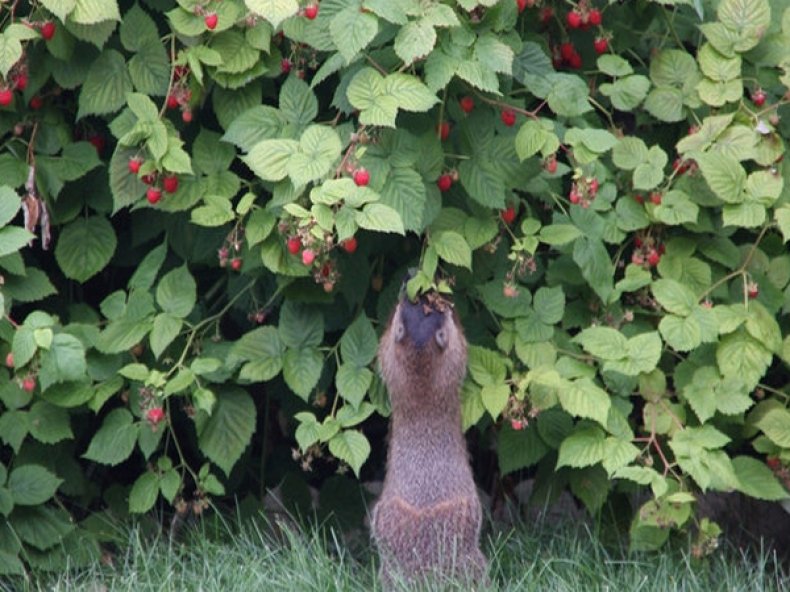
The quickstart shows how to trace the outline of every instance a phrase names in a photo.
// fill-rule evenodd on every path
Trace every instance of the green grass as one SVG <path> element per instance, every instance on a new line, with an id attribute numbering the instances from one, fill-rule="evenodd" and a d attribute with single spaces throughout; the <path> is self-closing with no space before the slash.
<path id="1" fill-rule="evenodd" d="M 124 543 L 116 550 L 111 566 L 98 564 L 57 574 L 44 574 L 26 583 L 18 582 L 14 589 L 66 592 L 83 591 L 251 591 L 350 591 L 371 592 L 380 589 L 376 580 L 376 560 L 363 533 L 357 542 L 358 552 L 352 554 L 347 546 L 328 531 L 286 529 L 277 534 L 248 522 L 244 527 L 212 526 L 207 522 L 186 528 L 176 544 L 164 537 L 144 537 L 139 527 L 121 531 Z M 485 550 L 491 561 L 491 583 L 480 590 L 583 592 L 594 590 L 620 592 L 655 591 L 694 591 L 787 590 L 786 573 L 771 553 L 742 553 L 727 545 L 703 561 L 692 560 L 687 553 L 677 550 L 654 554 L 629 555 L 624 549 L 607 549 L 583 526 L 530 525 L 486 539 Z M 436 585 L 420 588 L 424 590 L 462 589 Z"/>

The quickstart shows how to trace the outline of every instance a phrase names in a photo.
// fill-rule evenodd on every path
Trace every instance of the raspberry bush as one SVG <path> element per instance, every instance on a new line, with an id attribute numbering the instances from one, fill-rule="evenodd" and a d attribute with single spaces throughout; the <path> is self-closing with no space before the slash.
<path id="1" fill-rule="evenodd" d="M 790 286 L 790 192 L 784 155 L 790 97 L 790 12 L 780 0 L 578 0 L 142 0 L 33 0 L 0 4 L 0 172 L 0 258 L 3 317 L 0 334 L 6 365 L 0 375 L 0 574 L 22 574 L 28 567 L 56 569 L 100 553 L 102 512 L 143 514 L 158 505 L 177 515 L 202 511 L 212 501 L 281 484 L 292 500 L 305 500 L 305 482 L 321 487 L 320 509 L 348 506 L 350 475 L 369 479 L 380 469 L 387 399 L 373 367 L 378 334 L 410 268 L 409 295 L 431 289 L 452 293 L 472 347 L 463 397 L 463 426 L 477 437 L 480 466 L 495 446 L 499 474 L 536 475 L 536 497 L 567 487 L 595 514 L 614 493 L 649 487 L 650 500 L 634 510 L 629 533 L 634 548 L 657 549 L 675 529 L 695 528 L 703 551 L 718 528 L 694 519 L 694 497 L 703 490 L 737 490 L 760 499 L 786 500 L 790 483 L 789 336 Z"/>

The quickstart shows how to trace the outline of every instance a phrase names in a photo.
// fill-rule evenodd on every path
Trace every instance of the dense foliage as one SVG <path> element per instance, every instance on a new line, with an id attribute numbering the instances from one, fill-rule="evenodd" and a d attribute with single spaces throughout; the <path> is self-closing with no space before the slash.
<path id="1" fill-rule="evenodd" d="M 348 509 L 351 474 L 380 475 L 388 403 L 374 368 L 377 337 L 409 268 L 416 270 L 407 291 L 451 291 L 471 344 L 469 372 L 463 391 L 463 427 L 475 435 L 478 465 L 495 445 L 499 474 L 533 474 L 537 498 L 568 488 L 594 514 L 617 492 L 649 485 L 651 498 L 632 515 L 632 546 L 656 549 L 676 529 L 693 524 L 695 494 L 702 490 L 736 490 L 761 499 L 785 500 L 790 479 L 790 414 L 786 363 L 790 363 L 790 187 L 784 155 L 790 97 L 790 11 L 782 0 L 579 0 L 142 0 L 14 0 L 0 3 L 0 183 L 0 262 L 4 313 L 0 335 L 6 366 L 0 373 L 0 573 L 60 565 L 67 550 L 75 562 L 100 552 L 99 512 L 142 513 L 164 503 L 176 516 L 205 509 L 210 500 L 281 484 L 290 499 L 310 504 L 305 482 L 320 487 L 320 509 Z M 701 521 L 697 551 L 704 552 L 718 527 Z"/>

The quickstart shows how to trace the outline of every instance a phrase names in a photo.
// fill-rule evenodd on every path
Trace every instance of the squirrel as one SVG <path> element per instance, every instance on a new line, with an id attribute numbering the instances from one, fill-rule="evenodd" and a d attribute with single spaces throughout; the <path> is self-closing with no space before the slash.
<path id="1" fill-rule="evenodd" d="M 466 580 L 469 584 L 485 582 L 487 562 L 478 544 L 482 519 L 482 509 L 473 478 L 461 425 L 460 386 L 466 372 L 467 346 L 458 316 L 448 301 L 433 293 L 412 303 L 405 296 L 399 301 L 381 338 L 378 353 L 380 372 L 390 394 L 392 408 L 386 474 L 381 495 L 373 510 L 371 520 L 372 535 L 381 555 L 380 581 L 386 590 L 399 581 L 412 581 L 435 576 Z"/>

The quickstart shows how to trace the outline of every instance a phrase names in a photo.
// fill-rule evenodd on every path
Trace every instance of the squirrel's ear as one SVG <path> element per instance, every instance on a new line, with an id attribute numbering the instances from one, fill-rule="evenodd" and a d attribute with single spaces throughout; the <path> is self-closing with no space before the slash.
<path id="1" fill-rule="evenodd" d="M 395 342 L 398 343 L 402 341 L 405 335 L 405 328 L 402 322 L 397 321 L 393 327 Z"/>
<path id="2" fill-rule="evenodd" d="M 435 332 L 435 338 L 436 342 L 443 351 L 448 344 L 448 339 L 447 332 L 445 328 L 441 328 Z"/>

